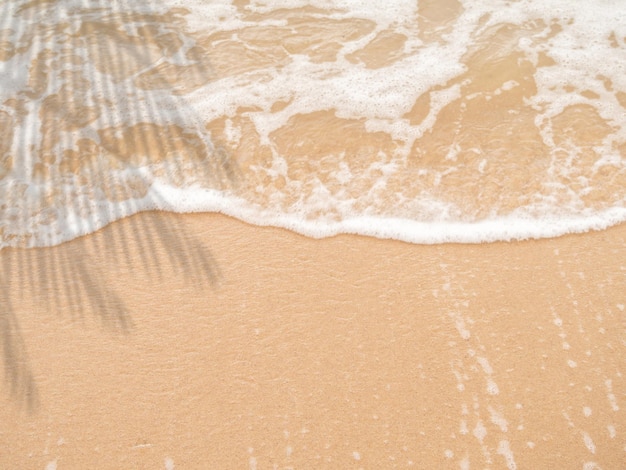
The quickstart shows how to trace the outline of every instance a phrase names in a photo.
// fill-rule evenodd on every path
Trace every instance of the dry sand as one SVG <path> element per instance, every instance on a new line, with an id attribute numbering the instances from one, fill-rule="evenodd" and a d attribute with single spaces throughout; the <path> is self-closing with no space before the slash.
<path id="1" fill-rule="evenodd" d="M 148 213 L 123 220 L 89 236 L 49 249 L 0 251 L 0 319 L 6 375 L 0 390 L 0 469 L 232 468 L 418 468 L 619 469 L 626 463 L 626 225 L 595 233 L 516 243 L 420 246 L 347 235 L 316 241 L 279 229 L 254 227 L 220 215 L 179 215 Z"/>

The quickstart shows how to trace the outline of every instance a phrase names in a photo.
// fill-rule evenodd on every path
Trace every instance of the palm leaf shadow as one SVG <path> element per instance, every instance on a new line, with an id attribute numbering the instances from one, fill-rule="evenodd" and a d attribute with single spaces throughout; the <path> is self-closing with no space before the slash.
<path id="1" fill-rule="evenodd" d="M 74 149 L 78 171 L 87 182 L 85 191 L 78 195 L 65 191 L 58 201 L 60 206 L 84 215 L 82 219 L 73 221 L 79 232 L 90 233 L 108 221 L 139 212 L 146 206 L 161 207 L 165 204 L 158 194 L 149 194 L 150 201 L 136 199 L 136 187 L 151 183 L 146 177 L 135 178 L 132 185 L 122 178 L 113 176 L 103 155 L 128 165 L 127 156 L 110 147 L 95 156 L 83 144 L 74 142 L 70 133 L 66 132 L 71 121 L 88 135 L 98 135 L 94 120 L 84 119 L 71 106 L 88 96 L 102 96 L 106 104 L 135 94 L 134 83 L 138 76 L 155 65 L 152 51 L 135 46 L 130 55 L 135 63 L 146 65 L 135 70 L 122 60 L 111 65 L 118 75 L 127 79 L 96 80 L 75 67 L 78 55 L 44 56 L 48 45 L 86 51 L 85 41 L 65 25 L 69 17 L 75 22 L 101 23 L 106 27 L 125 21 L 150 29 L 169 28 L 169 32 L 184 35 L 181 12 L 164 13 L 161 7 L 149 1 L 140 3 L 141 14 L 134 14 L 138 5 L 131 2 L 92 2 L 85 0 L 63 2 L 50 0 L 14 2 L 20 4 L 17 9 L 8 2 L 0 7 L 0 30 L 7 29 L 0 38 L 11 43 L 11 52 L 0 56 L 0 73 L 16 81 L 23 70 L 2 70 L 2 61 L 10 55 L 22 57 L 22 63 L 30 65 L 28 80 L 21 91 L 0 104 L 6 111 L 11 129 L 1 129 L 12 141 L 14 167 L 39 175 L 42 194 L 57 194 L 63 181 L 57 167 L 67 160 L 68 150 L 58 151 L 49 158 L 52 164 L 32 164 L 29 153 L 33 147 L 32 138 L 40 133 L 59 148 Z M 10 248 L 0 250 L 0 334 L 7 390 L 17 403 L 32 412 L 36 411 L 40 398 L 19 319 L 23 315 L 36 313 L 21 311 L 14 297 L 22 291 L 40 291 L 38 302 L 80 321 L 87 310 L 99 319 L 102 326 L 109 334 L 122 335 L 131 334 L 134 326 L 131 312 L 120 295 L 105 281 L 107 274 L 102 266 L 90 262 L 89 250 L 105 251 L 119 266 L 131 271 L 139 269 L 133 263 L 134 256 L 128 251 L 128 240 L 134 240 L 141 263 L 141 272 L 159 276 L 182 276 L 189 282 L 215 285 L 219 278 L 219 270 L 214 258 L 202 240 L 181 232 L 179 226 L 170 218 L 132 217 L 123 224 L 114 224 L 106 229 L 103 236 L 89 237 L 87 242 L 75 245 L 75 250 Z M 206 135 L 200 135 L 205 154 L 185 167 L 176 157 L 166 160 L 167 173 L 173 177 L 190 171 L 214 188 L 232 187 L 237 184 L 238 174 L 230 156 L 221 148 L 215 150 Z M 131 121 L 160 123 L 193 121 L 181 93 L 174 93 L 171 98 L 174 105 L 164 114 L 158 101 L 143 100 L 143 111 L 130 116 Z M 11 227 L 27 233 L 32 212 L 37 214 L 39 199 L 24 203 L 14 186 L 0 186 L 0 196 L 6 206 L 22 204 L 24 211 L 11 219 Z M 27 100 L 43 98 L 45 90 L 58 93 L 62 107 L 49 107 L 47 127 L 20 111 Z M 96 61 L 117 57 L 115 34 L 124 34 L 121 28 L 112 28 L 113 40 L 97 47 L 89 60 Z M 168 133 L 151 136 L 139 133 L 136 137 L 138 148 L 170 148 Z M 96 113 L 99 126 L 112 128 L 121 120 L 115 105 L 105 109 L 86 111 Z M 85 212 L 88 202 L 106 193 L 113 202 Z M 206 58 L 192 67 L 196 75 L 210 77 L 210 65 Z M 91 95 L 84 92 L 84 79 L 92 83 Z M 68 222 L 61 219 L 56 228 L 62 233 Z M 154 81 L 168 85 L 168 77 Z M 151 162 L 152 155 L 143 155 Z"/>

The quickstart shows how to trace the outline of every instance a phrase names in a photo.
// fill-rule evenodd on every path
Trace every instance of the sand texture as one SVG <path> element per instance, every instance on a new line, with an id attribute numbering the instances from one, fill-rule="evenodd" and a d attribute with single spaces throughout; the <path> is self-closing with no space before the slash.
<path id="1" fill-rule="evenodd" d="M 279 229 L 253 227 L 221 215 L 180 215 L 145 213 L 120 221 L 96 233 L 53 248 L 30 250 L 9 249 L 0 251 L 0 327 L 5 375 L 0 390 L 0 468 L 39 469 L 369 468 L 620 469 L 626 460 L 625 370 L 626 336 L 626 225 L 605 231 L 537 241 L 472 245 L 416 245 L 345 235 L 319 241 Z"/>

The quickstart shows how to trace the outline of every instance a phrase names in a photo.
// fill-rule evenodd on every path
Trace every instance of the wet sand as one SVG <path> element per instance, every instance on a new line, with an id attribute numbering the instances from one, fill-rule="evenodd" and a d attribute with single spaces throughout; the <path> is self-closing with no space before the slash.
<path id="1" fill-rule="evenodd" d="M 626 224 L 601 232 L 545 240 L 475 245 L 417 245 L 345 235 L 316 241 L 281 229 L 253 227 L 218 214 L 182 215 L 147 213 L 124 219 L 96 233 L 53 248 L 0 251 L 1 321 L 5 374 L 0 391 L 0 467 L 25 469 L 216 468 L 622 468 L 626 457 L 625 373 L 626 339 Z"/>

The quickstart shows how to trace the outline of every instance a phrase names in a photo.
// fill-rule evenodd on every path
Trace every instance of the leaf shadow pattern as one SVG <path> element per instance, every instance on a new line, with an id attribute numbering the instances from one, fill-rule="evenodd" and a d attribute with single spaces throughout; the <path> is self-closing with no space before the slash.
<path id="1" fill-rule="evenodd" d="M 8 385 L 9 393 L 30 411 L 35 410 L 39 403 L 38 393 L 33 374 L 30 368 L 27 352 L 21 332 L 16 312 L 6 295 L 7 291 L 4 287 L 0 292 L 2 310 L 0 314 L 0 330 L 2 341 L 2 350 L 4 362 L 4 379 Z M 3 275 L 0 281 L 5 287 L 5 276 Z"/>
<path id="2" fill-rule="evenodd" d="M 131 314 L 122 297 L 103 281 L 109 274 L 89 260 L 89 249 L 71 253 L 53 248 L 34 251 L 27 247 L 97 231 L 111 222 L 145 210 L 169 208 L 170 200 L 151 185 L 156 180 L 173 187 L 199 182 L 204 188 L 222 190 L 237 187 L 239 174 L 231 156 L 222 147 L 216 148 L 202 123 L 186 103 L 184 82 L 172 82 L 171 67 L 193 73 L 191 91 L 212 78 L 209 58 L 187 58 L 184 51 L 194 46 L 194 38 L 185 30 L 184 9 L 167 9 L 156 2 L 143 2 L 72 0 L 14 1 L 0 6 L 0 77 L 13 87 L 0 95 L 0 281 L 0 327 L 6 383 L 15 401 L 34 413 L 40 400 L 19 320 L 22 314 L 11 297 L 27 286 L 36 286 L 54 310 L 65 308 L 76 321 L 88 310 L 98 317 L 104 329 L 112 334 L 129 334 L 134 327 Z M 107 229 L 105 237 L 92 237 L 82 246 L 108 253 L 121 266 L 136 270 L 127 242 L 133 239 L 143 271 L 157 276 L 183 276 L 186 281 L 214 285 L 219 277 L 218 265 L 202 241 L 180 231 L 169 218 L 131 217 L 126 224 L 115 224 Z M 167 253 L 167 264 L 155 253 Z M 151 78 L 147 86 L 141 86 L 147 73 Z"/>

